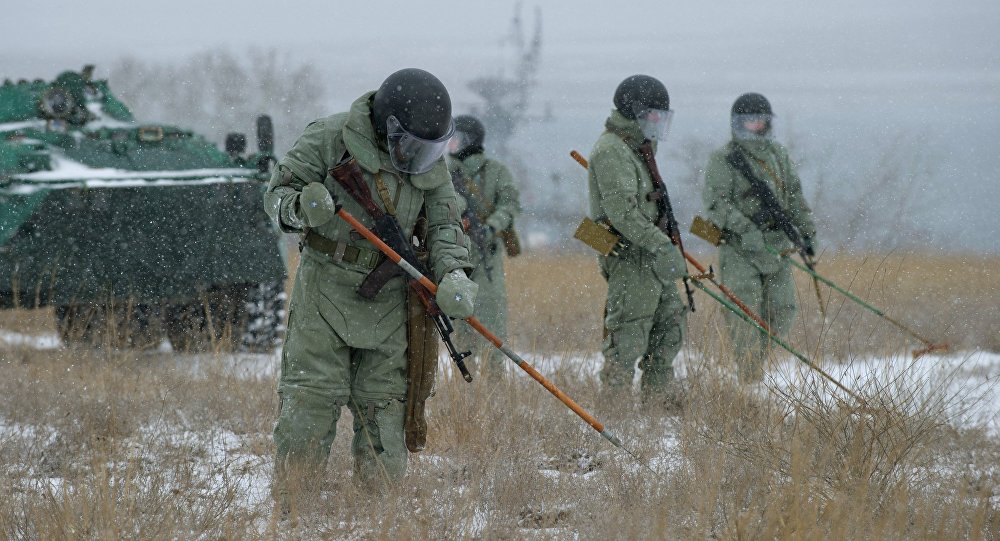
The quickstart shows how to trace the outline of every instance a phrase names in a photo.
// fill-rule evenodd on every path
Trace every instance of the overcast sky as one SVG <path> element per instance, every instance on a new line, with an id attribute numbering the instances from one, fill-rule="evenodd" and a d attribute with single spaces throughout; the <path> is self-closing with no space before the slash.
<path id="1" fill-rule="evenodd" d="M 565 124 L 552 148 L 590 148 L 610 107 L 611 92 L 621 79 L 636 72 L 661 77 L 670 91 L 676 115 L 672 138 L 697 137 L 723 141 L 727 134 L 728 107 L 736 96 L 751 89 L 768 95 L 786 126 L 806 136 L 805 145 L 838 147 L 833 157 L 843 162 L 874 139 L 896 137 L 902 132 L 930 133 L 939 173 L 937 197 L 962 211 L 973 227 L 952 221 L 949 230 L 970 245 L 1000 252 L 995 206 L 1000 205 L 1000 134 L 1000 0 L 909 0 L 818 2 L 762 0 L 752 1 L 666 2 L 662 0 L 582 3 L 576 0 L 523 3 L 526 28 L 531 29 L 536 4 L 543 9 L 544 41 L 536 104 L 548 104 Z M 314 63 L 327 78 L 330 113 L 343 109 L 360 93 L 376 87 L 387 74 L 402 67 L 420 66 L 438 75 L 451 88 L 458 113 L 469 107 L 475 98 L 463 85 L 471 78 L 510 68 L 499 42 L 509 28 L 514 1 L 339 2 L 314 0 L 282 3 L 251 0 L 230 3 L 187 0 L 152 2 L 94 0 L 9 3 L 0 22 L 0 77 L 51 78 L 63 70 L 94 62 L 100 70 L 126 54 L 149 60 L 171 60 L 219 46 L 237 52 L 250 47 L 275 48 L 301 61 Z"/>
<path id="2" fill-rule="evenodd" d="M 531 24 L 534 5 L 543 7 L 547 68 L 586 81 L 588 67 L 614 65 L 619 73 L 607 74 L 610 79 L 637 71 L 656 73 L 670 84 L 672 70 L 691 74 L 712 88 L 761 84 L 783 71 L 805 90 L 839 73 L 892 72 L 900 84 L 909 81 L 944 85 L 996 85 L 1000 63 L 1000 2 L 989 0 L 958 1 L 916 0 L 813 2 L 767 0 L 691 2 L 638 1 L 585 3 L 574 0 L 524 3 L 525 20 Z M 342 2 L 319 0 L 278 3 L 270 1 L 210 2 L 187 0 L 148 2 L 92 0 L 78 1 L 17 2 L 7 6 L 0 24 L 0 69 L 6 75 L 50 77 L 70 65 L 108 62 L 126 53 L 150 59 L 178 57 L 213 47 L 276 47 L 336 68 L 353 70 L 345 78 L 367 88 L 378 83 L 383 73 L 414 64 L 441 73 L 485 70 L 484 61 L 496 60 L 496 43 L 507 28 L 515 2 L 430 1 L 426 2 Z M 810 84 L 816 73 L 824 76 Z"/>

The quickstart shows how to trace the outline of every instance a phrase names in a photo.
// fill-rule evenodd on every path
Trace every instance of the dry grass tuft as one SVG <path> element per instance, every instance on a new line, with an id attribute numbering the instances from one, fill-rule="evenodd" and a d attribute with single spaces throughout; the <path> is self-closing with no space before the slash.
<path id="1" fill-rule="evenodd" d="M 993 435 L 958 421 L 969 406 L 951 371 L 936 377 L 866 377 L 860 356 L 889 351 L 906 375 L 923 367 L 926 360 L 909 361 L 906 340 L 890 341 L 891 330 L 872 317 L 833 303 L 828 322 L 813 317 L 811 283 L 799 283 L 804 310 L 791 339 L 811 355 L 839 357 L 844 372 L 859 375 L 846 383 L 866 402 L 837 401 L 831 384 L 809 372 L 751 387 L 737 386 L 720 314 L 704 296 L 689 323 L 684 409 L 668 414 L 644 411 L 631 395 L 604 396 L 595 375 L 604 289 L 592 258 L 534 256 L 509 261 L 512 341 L 562 389 L 608 425 L 651 470 L 610 445 L 520 371 L 478 378 L 472 385 L 444 370 L 429 406 L 430 436 L 427 451 L 412 456 L 407 477 L 378 496 L 352 485 L 349 414 L 345 408 L 327 469 L 297 491 L 291 519 L 281 522 L 272 511 L 269 490 L 273 451 L 270 435 L 276 412 L 275 375 L 247 376 L 240 368 L 277 363 L 273 355 L 188 354 L 106 348 L 41 350 L 13 343 L 0 347 L 0 464 L 0 537 L 14 539 L 361 539 L 496 538 L 565 539 L 761 538 L 996 539 L 1000 537 L 1000 445 Z M 974 270 L 996 263 L 993 259 L 892 257 L 884 259 L 830 258 L 827 272 L 926 333 L 937 332 L 957 346 L 994 348 L 998 279 Z M 52 334 L 51 312 L 19 311 L 0 314 L 0 328 L 25 335 Z"/>

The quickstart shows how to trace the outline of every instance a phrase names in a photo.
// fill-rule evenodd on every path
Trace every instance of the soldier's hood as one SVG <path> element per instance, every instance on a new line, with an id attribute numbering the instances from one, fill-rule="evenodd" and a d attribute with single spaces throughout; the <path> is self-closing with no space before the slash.
<path id="1" fill-rule="evenodd" d="M 620 113 L 617 109 L 613 109 L 611 114 L 606 121 L 605 128 L 610 132 L 614 133 L 620 137 L 634 150 L 646 139 L 637 121 L 633 119 L 629 119 Z M 654 154 L 657 146 L 657 141 L 652 141 Z"/>
<path id="2" fill-rule="evenodd" d="M 350 109 L 342 132 L 344 143 L 348 151 L 357 161 L 361 168 L 372 174 L 376 173 L 381 169 L 406 177 L 395 169 L 387 152 L 381 149 L 376 140 L 377 136 L 371 121 L 370 108 L 371 98 L 375 92 L 371 91 L 364 94 L 354 101 Z M 428 172 L 408 176 L 410 183 L 415 187 L 421 190 L 427 190 L 435 188 L 450 180 L 447 167 L 442 157 Z"/>

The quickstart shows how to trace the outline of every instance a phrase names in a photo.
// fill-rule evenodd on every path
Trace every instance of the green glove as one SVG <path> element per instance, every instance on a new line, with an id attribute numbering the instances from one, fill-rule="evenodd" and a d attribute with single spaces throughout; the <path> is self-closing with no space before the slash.
<path id="1" fill-rule="evenodd" d="M 302 189 L 299 201 L 303 216 L 303 220 L 307 226 L 313 228 L 321 226 L 332 220 L 336 215 L 336 203 L 331 193 L 322 183 L 316 182 L 311 182 Z"/>
<path id="2" fill-rule="evenodd" d="M 464 319 L 472 315 L 474 310 L 476 295 L 480 286 L 469 279 L 462 270 L 456 269 L 447 274 L 439 283 L 436 298 L 437 304 L 445 315 L 457 319 Z"/>

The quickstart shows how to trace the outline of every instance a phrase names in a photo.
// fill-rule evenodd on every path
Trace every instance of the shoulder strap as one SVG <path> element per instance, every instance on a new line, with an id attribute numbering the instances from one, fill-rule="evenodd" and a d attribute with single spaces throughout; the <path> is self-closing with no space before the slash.
<path id="1" fill-rule="evenodd" d="M 395 205 L 389 191 L 382 177 L 381 172 L 377 172 L 375 175 L 376 188 L 386 210 L 387 214 L 394 216 L 396 215 L 396 210 Z M 397 192 L 398 197 L 399 192 Z"/>
<path id="2" fill-rule="evenodd" d="M 784 191 L 784 183 L 779 175 L 768 165 L 766 161 L 758 158 L 754 156 L 751 156 L 754 160 L 757 163 L 763 168 L 774 181 L 776 186 L 779 190 Z"/>

